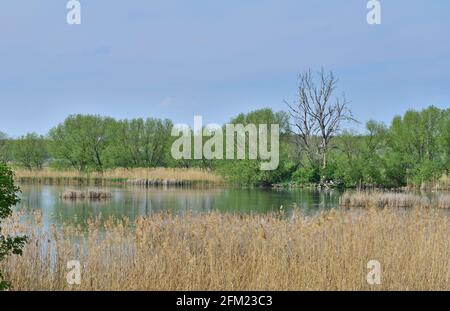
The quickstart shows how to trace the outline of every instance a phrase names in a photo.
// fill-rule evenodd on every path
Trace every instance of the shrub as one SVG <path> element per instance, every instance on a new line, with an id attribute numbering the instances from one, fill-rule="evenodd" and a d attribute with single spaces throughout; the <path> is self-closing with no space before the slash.
<path id="1" fill-rule="evenodd" d="M 294 172 L 292 177 L 295 182 L 301 184 L 316 183 L 320 181 L 320 170 L 316 167 L 311 166 L 307 165 L 309 166 L 302 166 L 300 167 Z"/>
<path id="2" fill-rule="evenodd" d="M 11 215 L 12 211 L 11 207 L 18 203 L 20 201 L 17 195 L 19 188 L 14 185 L 13 171 L 4 164 L 0 162 L 0 226 L 1 224 L 1 220 Z M 0 235 L 0 261 L 12 254 L 21 255 L 22 253 L 22 249 L 27 239 L 25 236 L 19 236 L 13 237 L 9 235 L 6 236 Z M 4 290 L 10 288 L 10 283 L 5 280 L 3 275 L 0 270 L 0 290 Z M 1 226 L 0 228 L 0 232 L 1 234 Z"/>

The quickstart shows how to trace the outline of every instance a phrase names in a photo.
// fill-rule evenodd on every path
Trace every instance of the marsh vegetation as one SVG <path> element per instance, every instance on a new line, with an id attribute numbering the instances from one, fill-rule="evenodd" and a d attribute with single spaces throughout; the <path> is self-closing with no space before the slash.
<path id="1" fill-rule="evenodd" d="M 177 138 L 171 135 L 174 126 L 172 121 L 149 118 L 142 118 L 117 120 L 109 117 L 90 115 L 71 115 L 43 136 L 31 133 L 15 139 L 9 138 L 0 132 L 0 158 L 17 167 L 18 175 L 32 177 L 46 175 L 40 171 L 46 166 L 61 171 L 60 176 L 70 171 L 70 175 L 97 176 L 101 179 L 111 174 L 120 180 L 136 173 L 141 180 L 158 177 L 147 176 L 149 171 L 157 175 L 162 169 L 165 180 L 180 180 L 179 174 L 183 174 L 182 180 L 217 180 L 217 175 L 230 184 L 241 186 L 267 186 L 275 184 L 304 186 L 315 185 L 349 188 L 398 188 L 407 186 L 425 189 L 448 189 L 450 185 L 450 109 L 441 109 L 431 106 L 421 111 L 409 110 L 393 119 L 389 125 L 373 120 L 367 122 L 363 130 L 355 131 L 357 117 L 351 113 L 349 102 L 344 97 L 338 96 L 337 80 L 332 73 L 320 72 L 316 75 L 308 71 L 299 75 L 298 91 L 295 98 L 286 102 L 286 111 L 277 111 L 267 108 L 240 114 L 232 118 L 227 124 L 254 125 L 267 125 L 278 124 L 280 129 L 279 164 L 274 171 L 260 171 L 261 158 L 241 160 L 210 159 L 190 157 L 176 160 L 171 156 L 171 146 Z M 203 131 L 192 135 L 204 135 Z M 197 169 L 186 173 L 186 169 Z M 179 173 L 173 169 L 182 169 Z M 209 137 L 204 137 L 203 144 Z"/>
<path id="2" fill-rule="evenodd" d="M 340 206 L 345 207 L 367 207 L 390 208 L 433 208 L 450 209 L 450 194 L 446 193 L 429 194 L 402 193 L 373 191 L 369 192 L 363 192 L 361 191 L 351 192 L 345 192 L 340 198 L 339 201 Z"/>
<path id="3" fill-rule="evenodd" d="M 345 97 L 336 97 L 337 81 L 332 73 L 320 72 L 317 77 L 308 71 L 299 75 L 298 93 L 293 101 L 286 101 L 286 111 L 274 111 L 269 108 L 239 114 L 228 122 L 234 125 L 279 125 L 279 165 L 274 171 L 261 170 L 261 157 L 240 159 L 190 157 L 177 160 L 171 155 L 173 121 L 150 118 L 121 119 L 92 115 L 71 115 L 43 136 L 32 133 L 14 139 L 0 132 L 0 161 L 14 166 L 15 180 L 23 185 L 22 205 L 16 206 L 16 213 L 2 224 L 2 234 L 16 236 L 27 234 L 29 238 L 22 257 L 13 256 L 0 263 L 0 269 L 17 290 L 338 290 L 375 289 L 406 290 L 417 289 L 450 290 L 449 273 L 450 195 L 438 191 L 450 188 L 450 109 L 429 107 L 420 111 L 408 110 L 401 116 L 396 116 L 389 125 L 372 120 L 366 123 L 364 130 L 356 131 L 352 129 L 356 122 Z M 66 263 L 74 258 L 82 262 L 82 285 L 70 286 L 66 281 Z M 382 284 L 373 288 L 366 283 L 367 263 L 371 260 L 378 260 L 383 266 Z M 340 190 L 353 188 L 340 197 Z M 285 191 L 286 187 L 307 189 Z M 193 136 L 205 135 L 188 130 Z M 13 177 L 8 169 L 9 184 Z M 93 185 L 97 191 L 88 192 Z M 400 192 L 407 189 L 415 192 Z"/>
<path id="4" fill-rule="evenodd" d="M 125 219 L 87 220 L 87 229 L 69 225 L 46 230 L 40 213 L 34 214 L 32 226 L 19 221 L 20 213 L 8 220 L 3 229 L 7 233 L 27 232 L 31 238 L 21 257 L 11 257 L 0 265 L 16 290 L 314 290 L 449 290 L 450 279 L 448 261 L 450 250 L 448 238 L 450 234 L 450 218 L 446 210 L 415 208 L 409 210 L 369 208 L 367 209 L 333 210 L 308 217 L 298 212 L 287 217 L 279 213 L 252 215 L 220 214 L 215 212 L 198 215 L 177 215 L 169 213 L 157 213 L 131 221 Z M 66 263 L 75 258 L 79 259 L 82 265 L 82 285 L 68 285 L 66 281 Z M 381 285 L 371 286 L 366 282 L 367 264 L 371 260 L 378 260 L 382 265 Z"/>
<path id="5" fill-rule="evenodd" d="M 41 184 L 76 184 L 87 185 L 91 184 L 108 185 L 114 184 L 119 185 L 128 184 L 143 185 L 151 183 L 163 185 L 163 184 L 179 186 L 200 184 L 201 185 L 220 185 L 223 181 L 221 177 L 208 170 L 197 168 L 119 168 L 109 169 L 102 172 L 82 172 L 72 169 L 62 169 L 48 168 L 40 170 L 28 170 L 20 168 L 14 169 L 16 181 L 24 183 Z"/>

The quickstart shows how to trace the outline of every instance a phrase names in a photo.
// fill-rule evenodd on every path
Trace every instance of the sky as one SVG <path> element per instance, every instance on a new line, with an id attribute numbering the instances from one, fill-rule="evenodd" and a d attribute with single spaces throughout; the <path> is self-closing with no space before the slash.
<path id="1" fill-rule="evenodd" d="M 432 105 L 442 108 L 450 107 L 450 0 L 381 0 L 381 25 L 368 25 L 366 0 L 123 0 L 81 0 L 81 25 L 70 25 L 66 23 L 67 0 L 0 0 L 0 130 L 15 138 L 30 131 L 44 134 L 71 114 L 96 114 L 120 119 L 141 117 L 171 118 L 174 122 L 192 124 L 194 115 L 202 115 L 205 123 L 225 123 L 237 114 L 269 106 L 276 111 L 288 109 L 283 100 L 294 101 L 298 73 L 308 69 L 318 71 L 322 68 L 333 70 L 339 81 L 338 94 L 345 93 L 354 115 L 363 124 L 372 118 L 389 124 L 391 119 L 409 109 L 420 109 Z"/>

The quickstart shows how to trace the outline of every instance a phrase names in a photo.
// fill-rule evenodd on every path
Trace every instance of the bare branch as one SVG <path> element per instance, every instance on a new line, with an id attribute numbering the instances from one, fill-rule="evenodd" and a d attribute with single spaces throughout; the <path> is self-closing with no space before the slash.
<path id="1" fill-rule="evenodd" d="M 346 100 L 345 96 L 332 98 L 337 86 L 337 80 L 332 72 L 326 73 L 323 67 L 318 74 L 318 86 L 310 69 L 298 75 L 298 91 L 296 100 L 292 103 L 284 101 L 288 107 L 292 122 L 292 128 L 296 130 L 295 135 L 300 138 L 299 148 L 304 148 L 307 154 L 308 158 L 317 161 L 317 155 L 321 158 L 323 167 L 327 166 L 327 152 L 332 148 L 331 141 L 340 131 L 343 123 L 349 121 L 356 121 L 348 107 L 349 102 Z"/>

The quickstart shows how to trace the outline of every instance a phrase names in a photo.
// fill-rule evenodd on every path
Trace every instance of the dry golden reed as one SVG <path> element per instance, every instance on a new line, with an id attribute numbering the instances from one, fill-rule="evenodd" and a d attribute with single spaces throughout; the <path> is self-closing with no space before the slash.
<path id="1" fill-rule="evenodd" d="M 89 221 L 86 229 L 66 225 L 59 229 L 53 228 L 51 233 L 45 234 L 40 214 L 36 214 L 37 229 L 31 235 L 22 257 L 11 257 L 1 265 L 16 290 L 450 290 L 450 224 L 448 211 L 440 209 L 413 209 L 409 210 L 368 208 L 355 210 L 336 210 L 305 218 L 297 211 L 291 218 L 278 215 L 251 215 L 245 216 L 226 214 L 187 215 L 179 216 L 164 213 L 156 214 L 131 222 L 124 220 Z M 67 261 L 77 259 L 82 265 L 81 285 L 68 285 L 66 281 Z M 369 285 L 366 280 L 368 270 L 367 263 L 371 260 L 378 260 L 381 264 L 381 285 Z M 6 232 L 26 232 L 31 225 L 19 225 L 17 220 L 20 214 L 5 223 Z"/>
<path id="2" fill-rule="evenodd" d="M 419 207 L 423 208 L 438 207 L 444 209 L 450 209 L 450 195 L 444 193 L 433 195 L 429 197 L 427 196 L 409 193 L 377 192 L 379 191 L 369 192 L 354 191 L 356 192 L 349 191 L 344 193 L 340 198 L 339 202 L 341 206 L 348 207 L 378 207 L 382 208 L 386 207 L 401 208 L 408 208 Z"/>
<path id="3" fill-rule="evenodd" d="M 119 168 L 107 170 L 102 173 L 92 172 L 88 174 L 73 170 L 59 170 L 48 168 L 41 170 L 34 170 L 32 171 L 18 168 L 14 170 L 16 178 L 43 179 L 58 179 L 83 178 L 111 180 L 140 180 L 144 179 L 155 180 L 195 181 L 201 181 L 215 183 L 219 183 L 222 179 L 212 172 L 206 170 L 191 168 L 187 169 L 179 168 L 135 168 L 131 169 Z"/>

